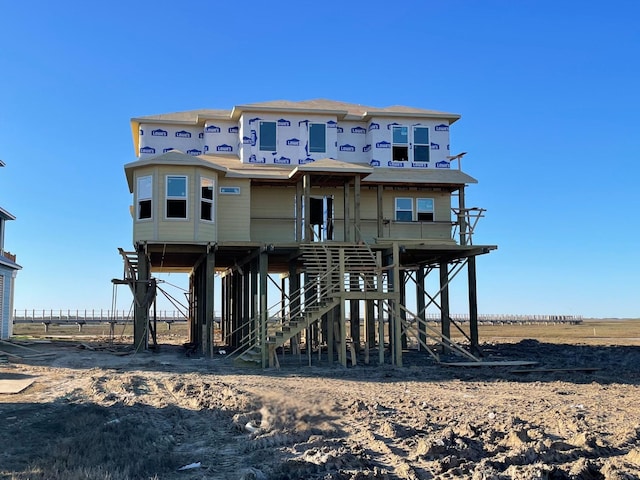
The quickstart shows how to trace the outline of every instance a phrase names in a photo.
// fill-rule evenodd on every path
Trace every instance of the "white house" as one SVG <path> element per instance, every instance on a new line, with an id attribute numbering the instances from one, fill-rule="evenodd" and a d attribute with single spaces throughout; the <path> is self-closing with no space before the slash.
<path id="1" fill-rule="evenodd" d="M 17 272 L 22 267 L 16 263 L 16 256 L 4 250 L 4 243 L 6 222 L 10 220 L 15 220 L 16 217 L 0 206 L 0 339 L 7 339 L 12 335 L 13 323 L 13 309 L 14 285 Z M 5 163 L 0 159 L 0 167 L 4 167 Z"/>

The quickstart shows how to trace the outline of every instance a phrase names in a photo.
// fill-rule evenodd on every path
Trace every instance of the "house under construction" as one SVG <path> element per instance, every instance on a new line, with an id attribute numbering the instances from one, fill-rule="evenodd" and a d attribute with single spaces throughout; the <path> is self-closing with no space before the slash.
<path id="1" fill-rule="evenodd" d="M 189 341 L 201 354 L 211 355 L 222 346 L 246 361 L 271 367 L 286 355 L 304 350 L 309 356 L 346 365 L 349 357 L 401 365 L 406 348 L 416 348 L 437 357 L 439 351 L 456 351 L 474 361 L 478 346 L 476 280 L 476 257 L 497 248 L 493 245 L 473 245 L 473 231 L 484 210 L 465 206 L 465 186 L 478 182 L 461 170 L 461 155 L 450 155 L 449 127 L 461 117 L 456 114 L 399 106 L 377 108 L 326 100 L 296 102 L 280 101 L 235 106 L 232 110 L 200 110 L 133 118 L 131 124 L 137 160 L 124 166 L 132 198 L 133 251 L 120 250 L 125 262 L 125 275 L 121 282 L 129 284 L 135 296 L 134 341 L 137 348 L 146 348 L 154 335 L 149 311 L 156 294 L 155 272 L 189 273 Z M 466 269 L 470 325 L 468 331 L 470 352 L 450 342 L 449 286 L 452 279 Z M 441 319 L 437 329 L 426 321 L 427 308 L 438 307 Z M 429 293 L 425 282 L 430 275 L 436 277 L 438 288 Z"/>

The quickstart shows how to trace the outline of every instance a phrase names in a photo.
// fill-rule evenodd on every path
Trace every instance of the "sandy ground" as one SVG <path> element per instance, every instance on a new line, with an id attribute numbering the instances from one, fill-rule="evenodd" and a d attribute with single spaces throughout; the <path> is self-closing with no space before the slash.
<path id="1" fill-rule="evenodd" d="M 53 356 L 16 359 L 0 365 L 0 379 L 34 379 L 34 383 L 20 393 L 0 396 L 0 479 L 73 478 L 112 479 L 433 479 L 456 478 L 487 479 L 640 479 L 640 345 L 572 345 L 523 340 L 482 345 L 488 360 L 535 360 L 545 372 L 513 373 L 514 367 L 461 368 L 436 365 L 425 354 L 408 353 L 405 366 L 310 367 L 303 365 L 283 365 L 280 370 L 238 369 L 225 358 L 207 359 L 187 357 L 181 346 L 163 346 L 160 352 L 120 355 L 111 351 L 80 349 L 77 342 L 32 343 L 29 347 Z M 589 367 L 600 369 L 590 372 L 577 370 Z"/>

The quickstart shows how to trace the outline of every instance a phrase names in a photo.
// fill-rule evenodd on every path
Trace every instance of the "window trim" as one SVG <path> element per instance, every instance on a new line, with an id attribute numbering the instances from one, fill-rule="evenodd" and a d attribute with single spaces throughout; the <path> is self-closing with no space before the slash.
<path id="1" fill-rule="evenodd" d="M 435 222 L 435 199 L 431 197 L 420 197 L 415 199 L 415 203 L 416 219 L 417 222 L 422 222 L 431 223 Z M 431 211 L 427 212 L 421 212 L 419 208 L 419 200 L 431 200 Z M 430 213 L 433 218 L 430 220 L 420 220 L 420 213 Z"/>
<path id="2" fill-rule="evenodd" d="M 411 222 L 416 223 L 436 223 L 436 205 L 435 198 L 431 197 L 395 197 L 394 202 L 394 221 L 397 222 L 407 223 Z M 419 209 L 419 200 L 430 200 L 432 205 L 432 210 L 429 212 L 421 212 Z M 400 209 L 398 206 L 398 200 L 409 200 L 411 203 L 411 210 L 405 209 Z M 411 211 L 411 220 L 402 220 L 398 219 L 398 212 L 408 212 Z M 419 217 L 420 213 L 431 213 L 432 217 L 432 220 L 420 220 Z"/>
<path id="3" fill-rule="evenodd" d="M 273 152 L 277 151 L 277 122 L 273 121 L 269 121 L 263 120 L 265 121 L 260 121 L 259 128 L 259 137 L 258 141 L 259 145 L 259 151 L 268 151 Z M 272 124 L 273 126 L 275 138 L 274 139 L 273 149 L 267 147 L 271 147 L 271 145 L 263 145 L 263 140 L 262 127 L 267 124 Z"/>
<path id="4" fill-rule="evenodd" d="M 391 147 L 392 161 L 409 162 L 410 150 L 409 127 L 405 125 L 394 125 L 392 128 L 391 143 Z M 396 129 L 406 129 L 407 133 L 407 139 L 405 143 L 400 143 L 395 141 L 395 134 Z M 406 148 L 406 159 L 395 159 L 395 152 L 396 148 Z"/>
<path id="5" fill-rule="evenodd" d="M 414 125 L 412 129 L 413 141 L 411 152 L 413 157 L 412 161 L 417 162 L 430 162 L 431 160 L 430 146 L 431 136 L 430 127 L 423 125 Z M 415 133 L 416 129 L 427 129 L 427 143 L 417 143 L 415 139 Z M 416 147 L 421 146 L 426 147 L 427 156 L 427 160 L 417 160 L 415 155 Z"/>
<path id="6" fill-rule="evenodd" d="M 201 176 L 200 179 L 200 220 L 204 222 L 211 223 L 215 223 L 214 204 L 215 181 L 213 178 Z M 210 187 L 211 191 L 211 199 L 205 198 L 203 195 L 204 181 L 210 181 L 211 183 Z M 210 211 L 211 219 L 203 218 L 203 206 L 205 203 L 210 204 Z"/>
<path id="7" fill-rule="evenodd" d="M 136 177 L 136 221 L 153 221 L 153 175 L 145 175 Z M 150 212 L 149 217 L 141 217 L 140 212 L 141 214 L 140 203 L 143 201 L 150 201 Z M 150 192 L 148 197 L 144 196 L 141 196 L 141 181 L 147 179 L 149 180 L 150 186 Z"/>
<path id="8" fill-rule="evenodd" d="M 165 220 L 174 220 L 183 221 L 189 219 L 188 198 L 188 175 L 172 174 L 167 174 L 165 177 Z M 183 178 L 185 182 L 185 192 L 184 196 L 169 196 L 169 178 Z M 179 200 L 185 202 L 185 217 L 178 217 L 168 216 L 168 202 L 171 200 Z"/>
<path id="9" fill-rule="evenodd" d="M 309 153 L 327 153 L 327 145 L 326 124 L 324 123 L 314 122 L 309 124 Z M 312 137 L 311 133 L 314 126 L 319 127 L 323 127 L 322 130 L 324 139 L 323 143 L 322 150 L 312 147 Z"/>
<path id="10" fill-rule="evenodd" d="M 409 197 L 395 197 L 394 208 L 394 221 L 399 222 L 404 222 L 406 223 L 414 221 L 414 205 L 413 198 Z M 411 210 L 403 209 L 398 208 L 398 200 L 409 200 L 411 204 Z M 404 220 L 398 219 L 398 212 L 411 212 L 411 220 Z"/>

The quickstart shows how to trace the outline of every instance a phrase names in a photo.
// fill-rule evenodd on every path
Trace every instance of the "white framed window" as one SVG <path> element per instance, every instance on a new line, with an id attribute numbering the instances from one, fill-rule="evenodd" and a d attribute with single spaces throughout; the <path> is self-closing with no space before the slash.
<path id="1" fill-rule="evenodd" d="M 413 221 L 413 198 L 405 198 L 399 197 L 395 199 L 395 220 L 403 222 L 409 222 Z"/>
<path id="2" fill-rule="evenodd" d="M 142 176 L 137 178 L 137 183 L 136 194 L 137 198 L 136 217 L 137 220 L 145 220 L 152 219 L 152 196 L 153 186 L 152 175 Z"/>
<path id="3" fill-rule="evenodd" d="M 422 126 L 413 126 L 413 161 L 418 162 L 428 162 L 430 159 L 430 151 L 429 128 Z"/>
<path id="4" fill-rule="evenodd" d="M 408 126 L 393 126 L 392 135 L 392 161 L 430 162 L 430 141 L 429 128 L 424 126 L 413 126 L 410 130 Z"/>
<path id="5" fill-rule="evenodd" d="M 180 175 L 168 175 L 166 178 L 166 218 L 171 219 L 187 219 L 187 177 Z"/>
<path id="6" fill-rule="evenodd" d="M 416 198 L 416 207 L 417 221 L 430 222 L 434 222 L 434 200 L 431 198 Z"/>
<path id="7" fill-rule="evenodd" d="M 395 200 L 395 220 L 402 222 L 410 222 L 414 221 L 423 222 L 433 222 L 435 219 L 434 202 L 434 198 L 409 198 L 397 197 Z"/>
<path id="8" fill-rule="evenodd" d="M 326 152 L 326 124 L 322 123 L 311 123 L 309 126 L 309 153 L 322 153 Z"/>
<path id="9" fill-rule="evenodd" d="M 213 179 L 204 177 L 200 177 L 200 219 L 203 220 L 212 222 L 214 220 L 213 211 L 213 203 L 214 181 Z"/>
<path id="10" fill-rule="evenodd" d="M 261 120 L 259 128 L 259 151 L 276 151 L 277 140 L 276 131 L 276 122 L 262 121 Z"/>
<path id="11" fill-rule="evenodd" d="M 409 143 L 408 126 L 393 126 L 392 135 L 392 161 L 409 161 Z"/>

